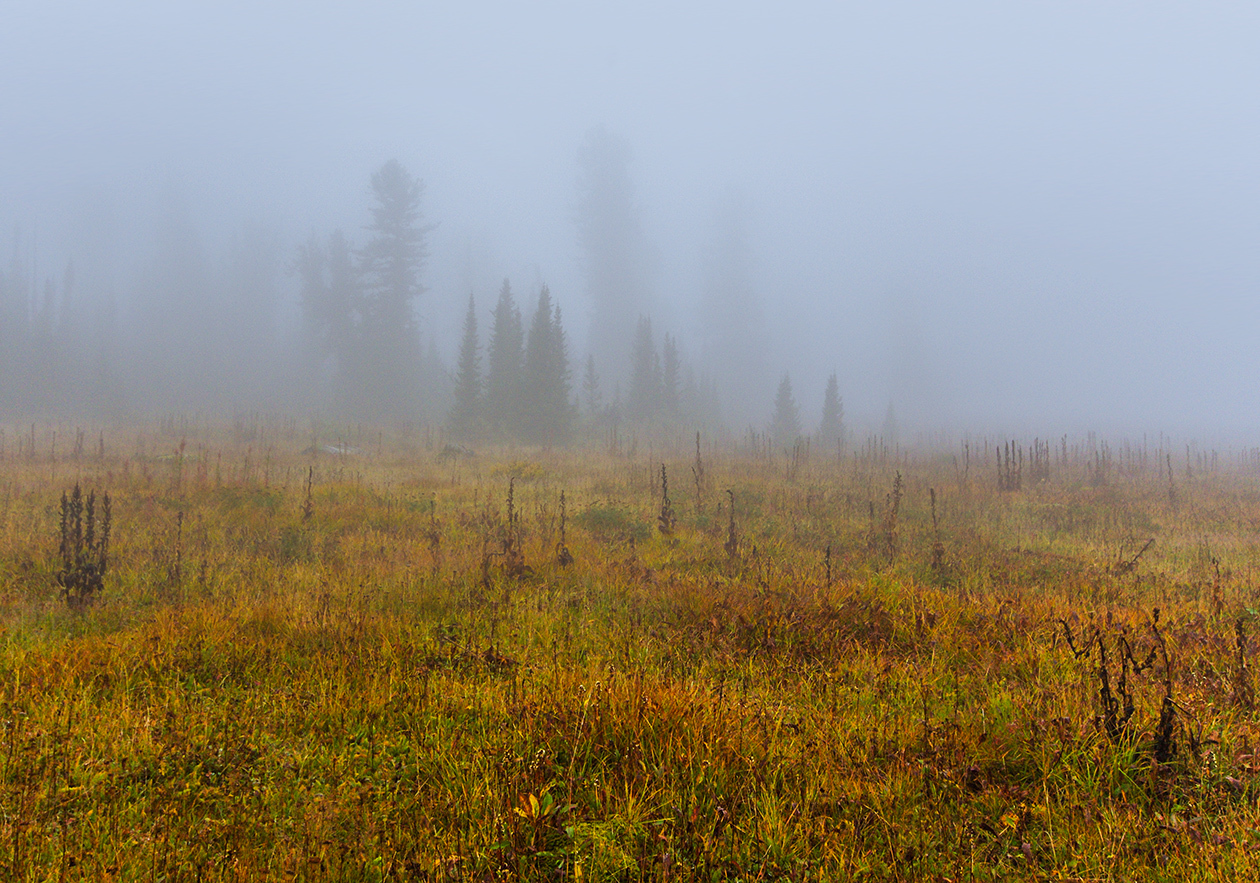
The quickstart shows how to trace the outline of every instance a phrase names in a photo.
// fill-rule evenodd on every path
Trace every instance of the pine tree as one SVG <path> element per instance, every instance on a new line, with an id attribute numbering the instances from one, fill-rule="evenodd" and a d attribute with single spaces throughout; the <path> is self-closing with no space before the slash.
<path id="1" fill-rule="evenodd" d="M 421 225 L 420 201 L 424 184 L 410 175 L 396 160 L 390 160 L 372 175 L 371 183 L 375 204 L 371 209 L 373 223 L 367 228 L 373 235 L 361 253 L 361 263 L 367 300 L 366 323 L 374 332 L 399 334 L 416 330 L 412 301 L 424 292 L 419 276 L 428 255 L 427 234 L 434 228 Z"/>
<path id="2" fill-rule="evenodd" d="M 519 429 L 520 409 L 518 405 L 520 380 L 524 360 L 522 320 L 511 291 L 510 282 L 505 278 L 494 312 L 488 351 L 488 362 L 485 386 L 485 413 L 490 430 L 499 439 L 516 434 Z"/>
<path id="3" fill-rule="evenodd" d="M 332 378 L 343 405 L 348 404 L 354 389 L 360 386 L 359 374 L 363 373 L 360 364 L 360 291 L 351 247 L 341 231 L 335 231 L 324 245 L 314 234 L 299 250 L 293 268 L 300 280 L 300 300 L 307 343 L 308 369 L 313 375 L 311 387 L 318 388 L 322 374 Z"/>
<path id="4" fill-rule="evenodd" d="M 892 401 L 890 400 L 883 425 L 881 429 L 881 437 L 884 445 L 891 449 L 896 449 L 899 445 L 899 426 L 894 405 Z"/>
<path id="5" fill-rule="evenodd" d="M 587 360 L 583 378 L 582 388 L 588 415 L 594 416 L 602 410 L 602 394 L 593 354 L 589 354 Z"/>
<path id="6" fill-rule="evenodd" d="M 660 361 L 653 342 L 651 319 L 640 315 L 631 351 L 631 373 L 626 405 L 627 416 L 633 421 L 643 422 L 654 418 L 659 410 L 661 392 Z"/>
<path id="7" fill-rule="evenodd" d="M 648 250 L 635 200 L 629 142 L 599 126 L 588 133 L 578 154 L 578 173 L 576 211 L 577 235 L 591 319 L 588 341 L 606 382 L 624 384 L 631 348 L 627 335 L 639 314 L 648 311 L 649 303 L 647 279 Z"/>
<path id="8" fill-rule="evenodd" d="M 343 363 L 353 357 L 352 352 L 358 345 L 362 306 L 361 292 L 351 244 L 339 229 L 330 234 L 327 249 L 327 338 L 331 352 Z"/>
<path id="9" fill-rule="evenodd" d="M 829 449 L 834 447 L 842 441 L 844 432 L 843 425 L 843 404 L 839 395 L 837 375 L 833 373 L 829 378 L 825 389 L 822 415 L 817 434 L 819 445 Z"/>
<path id="10" fill-rule="evenodd" d="M 680 401 L 681 363 L 676 337 L 666 333 L 663 344 L 662 371 L 661 406 L 666 416 L 670 420 L 678 418 Z"/>
<path id="11" fill-rule="evenodd" d="M 549 385 L 552 381 L 551 361 L 552 357 L 552 325 L 553 317 L 549 289 L 544 285 L 541 290 L 536 308 L 531 323 L 525 350 L 522 397 L 524 412 L 523 435 L 529 442 L 545 443 Z"/>
<path id="12" fill-rule="evenodd" d="M 770 430 L 771 437 L 776 445 L 781 447 L 794 445 L 801 433 L 799 410 L 794 398 L 789 375 L 785 373 L 778 388 L 774 403 L 775 408 Z"/>
<path id="13" fill-rule="evenodd" d="M 568 354 L 567 336 L 563 328 L 561 309 L 558 303 L 554 306 L 554 314 L 551 326 L 551 361 L 552 381 L 549 387 L 547 411 L 550 418 L 550 444 L 567 444 L 570 440 L 575 409 L 573 400 L 572 375 Z"/>
<path id="14" fill-rule="evenodd" d="M 529 442 L 547 445 L 567 442 L 571 420 L 569 371 L 564 335 L 558 306 L 553 307 L 549 289 L 544 285 L 532 320 L 525 352 L 523 391 L 524 414 L 523 435 Z"/>
<path id="15" fill-rule="evenodd" d="M 360 409 L 372 416 L 413 413 L 418 401 L 422 360 L 413 303 L 424 290 L 419 277 L 427 257 L 427 234 L 434 228 L 421 224 L 420 202 L 424 186 L 395 160 L 390 160 L 371 176 L 371 183 L 375 204 L 371 210 L 373 223 L 367 228 L 373 235 L 359 255 L 363 289 L 361 355 L 366 369 L 360 394 Z"/>
<path id="16" fill-rule="evenodd" d="M 482 379 L 474 296 L 470 295 L 468 309 L 464 324 L 463 336 L 459 351 L 453 403 L 448 422 L 452 437 L 465 441 L 475 441 L 480 435 Z"/>

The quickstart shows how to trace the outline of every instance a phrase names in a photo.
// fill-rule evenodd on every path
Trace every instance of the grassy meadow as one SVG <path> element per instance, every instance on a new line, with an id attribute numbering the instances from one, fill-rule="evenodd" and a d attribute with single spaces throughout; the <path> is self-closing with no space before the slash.
<path id="1" fill-rule="evenodd" d="M 348 453 L 335 453 L 336 434 L 282 421 L 205 428 L 167 423 L 145 428 L 9 427 L 0 444 L 0 878 L 8 880 L 1217 880 L 1260 879 L 1260 727 L 1250 660 L 1260 642 L 1260 467 L 1251 456 L 1065 440 L 1011 449 L 982 438 L 938 453 L 767 451 L 754 444 L 574 451 L 494 450 L 445 457 L 422 434 L 354 433 Z M 104 587 L 71 604 L 63 595 L 62 494 L 95 492 L 97 544 L 106 492 L 112 509 Z"/>

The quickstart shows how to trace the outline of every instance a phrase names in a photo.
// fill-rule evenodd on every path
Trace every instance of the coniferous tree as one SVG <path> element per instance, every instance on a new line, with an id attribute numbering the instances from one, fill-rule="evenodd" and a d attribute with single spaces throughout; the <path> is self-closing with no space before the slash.
<path id="1" fill-rule="evenodd" d="M 583 378 L 582 389 L 588 415 L 594 416 L 602 410 L 602 397 L 600 385 L 593 354 L 589 354 L 587 360 Z"/>
<path id="2" fill-rule="evenodd" d="M 551 372 L 551 382 L 548 386 L 546 409 L 550 418 L 548 443 L 565 445 L 570 439 L 575 408 L 573 400 L 572 373 L 569 361 L 567 336 L 563 327 L 561 308 L 556 303 L 550 332 L 551 352 L 549 361 Z"/>
<path id="3" fill-rule="evenodd" d="M 578 181 L 576 212 L 578 241 L 591 311 L 590 346 L 604 378 L 613 383 L 625 381 L 631 347 L 626 337 L 638 314 L 649 310 L 648 249 L 635 201 L 629 142 L 600 126 L 589 131 L 578 154 Z"/>
<path id="4" fill-rule="evenodd" d="M 468 309 L 464 324 L 463 338 L 460 345 L 454 391 L 454 400 L 448 422 L 452 436 L 463 441 L 475 441 L 480 434 L 482 381 L 481 366 L 474 297 L 470 294 Z"/>
<path id="5" fill-rule="evenodd" d="M 701 294 L 701 310 L 706 320 L 699 332 L 706 372 L 720 385 L 724 412 L 734 423 L 741 425 L 758 417 L 763 397 L 769 397 L 772 373 L 768 359 L 767 323 L 755 282 L 754 240 L 746 224 L 747 208 L 737 193 L 731 192 L 723 199 L 715 216 L 714 235 L 710 243 L 705 287 Z"/>
<path id="6" fill-rule="evenodd" d="M 520 410 L 518 406 L 520 380 L 524 357 L 523 348 L 524 344 L 521 315 L 514 301 L 509 281 L 505 279 L 492 317 L 493 321 L 488 349 L 485 389 L 485 413 L 490 431 L 500 439 L 518 432 Z"/>
<path id="7" fill-rule="evenodd" d="M 425 395 L 419 402 L 419 407 L 415 414 L 416 418 L 427 423 L 439 423 L 447 417 L 453 397 L 453 379 L 438 349 L 438 340 L 436 335 L 430 335 L 425 342 L 420 369 L 420 375 L 425 387 Z"/>
<path id="8" fill-rule="evenodd" d="M 661 408 L 668 419 L 672 420 L 678 417 L 680 401 L 681 362 L 676 338 L 668 333 L 664 335 L 662 365 Z"/>
<path id="9" fill-rule="evenodd" d="M 881 429 L 881 437 L 883 442 L 888 448 L 893 449 L 897 448 L 899 444 L 899 426 L 893 402 L 890 400 L 886 414 L 885 419 Z"/>
<path id="10" fill-rule="evenodd" d="M 640 316 L 631 350 L 631 371 L 626 406 L 627 415 L 632 421 L 647 422 L 657 415 L 661 396 L 660 361 L 654 346 L 651 321 L 647 316 Z"/>
<path id="11" fill-rule="evenodd" d="M 324 380 L 330 381 L 341 404 L 346 404 L 357 382 L 353 377 L 358 371 L 360 293 L 351 246 L 339 229 L 330 235 L 325 245 L 314 235 L 300 247 L 293 268 L 300 281 L 300 300 L 304 324 L 307 370 L 313 374 L 311 385 L 316 390 Z"/>
<path id="12" fill-rule="evenodd" d="M 559 444 L 567 441 L 571 419 L 569 370 L 564 335 L 558 306 L 553 307 L 549 289 L 544 285 L 531 323 L 524 361 L 523 401 L 525 409 L 522 431 L 524 439 L 537 444 Z"/>
<path id="13" fill-rule="evenodd" d="M 352 368 L 360 358 L 359 353 L 362 347 L 360 336 L 363 302 L 351 244 L 340 230 L 336 230 L 329 237 L 327 249 L 327 313 L 326 336 L 328 350 L 335 358 L 339 403 L 344 407 L 353 387 L 348 378 Z"/>
<path id="14" fill-rule="evenodd" d="M 770 429 L 771 436 L 776 446 L 789 446 L 794 444 L 801 435 L 801 430 L 798 406 L 794 398 L 789 375 L 785 373 L 778 388 L 774 404 L 774 414 Z"/>
<path id="15" fill-rule="evenodd" d="M 523 415 L 522 436 L 532 443 L 545 443 L 549 385 L 552 381 L 551 361 L 553 354 L 552 328 L 553 316 L 549 289 L 544 285 L 541 290 L 535 312 L 532 319 L 526 344 L 522 387 Z"/>
<path id="16" fill-rule="evenodd" d="M 370 415 L 413 414 L 418 404 L 422 359 L 413 303 L 424 290 L 419 276 L 427 257 L 427 234 L 434 228 L 421 224 L 420 202 L 424 186 L 395 160 L 390 160 L 371 176 L 374 205 L 371 210 L 373 220 L 368 229 L 373 235 L 360 254 L 363 298 L 361 326 L 361 360 L 365 369 L 359 399 L 360 409 Z"/>
<path id="17" fill-rule="evenodd" d="M 843 404 L 838 391 L 838 378 L 834 372 L 829 378 L 825 390 L 822 414 L 817 434 L 819 445 L 831 449 L 843 440 Z"/>

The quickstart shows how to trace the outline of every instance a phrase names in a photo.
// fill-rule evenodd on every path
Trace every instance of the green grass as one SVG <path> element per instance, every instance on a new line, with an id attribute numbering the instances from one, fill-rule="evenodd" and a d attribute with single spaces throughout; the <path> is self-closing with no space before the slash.
<path id="1" fill-rule="evenodd" d="M 1236 651 L 1239 628 L 1248 658 L 1260 639 L 1260 594 L 1255 587 L 1260 480 L 1249 474 L 1178 476 L 1175 502 L 1160 471 L 1112 468 L 1107 486 L 1091 486 L 1087 462 L 1057 464 L 1048 482 L 1001 494 L 976 467 L 965 482 L 945 457 L 899 463 L 905 491 L 895 524 L 885 518 L 896 469 L 861 457 L 803 465 L 789 482 L 782 464 L 724 454 L 706 462 L 706 487 L 670 482 L 678 526 L 669 538 L 655 533 L 657 465 L 578 452 L 492 453 L 452 463 L 386 446 L 361 458 L 316 459 L 312 517 L 303 520 L 307 439 L 262 455 L 211 436 L 197 441 L 176 487 L 167 467 L 115 450 L 102 462 L 0 461 L 0 875 L 6 879 L 653 880 L 678 879 L 1199 880 L 1260 878 L 1260 725 Z M 75 480 L 114 497 L 114 546 L 105 595 L 84 612 L 70 612 L 56 595 L 56 501 Z M 1116 739 L 1100 725 L 1098 653 L 1073 656 L 1061 619 L 1080 645 L 1096 626 L 1108 644 L 1111 686 L 1116 690 L 1122 635 L 1140 661 L 1154 645 L 1157 606 L 1177 711 L 1170 759 L 1152 759 L 1167 669 L 1159 653 L 1151 669 L 1127 675 L 1135 709 Z M 513 477 L 526 575 L 509 579 L 503 567 L 507 488 Z M 928 487 L 935 488 L 944 562 L 933 566 Z M 567 494 L 569 567 L 557 563 L 560 490 Z M 738 552 L 728 555 L 729 487 L 734 491 Z M 689 451 L 665 461 L 672 476 L 688 475 Z M 1120 567 L 1153 535 L 1157 541 L 1130 570 Z"/>

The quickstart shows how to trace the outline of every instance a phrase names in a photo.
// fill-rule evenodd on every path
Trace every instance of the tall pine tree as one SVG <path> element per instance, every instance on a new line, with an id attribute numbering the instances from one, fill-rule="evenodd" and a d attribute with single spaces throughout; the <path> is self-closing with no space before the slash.
<path id="1" fill-rule="evenodd" d="M 774 403 L 774 414 L 770 429 L 771 438 L 776 445 L 781 447 L 794 445 L 801 434 L 801 430 L 798 405 L 795 400 L 789 375 L 785 373 L 778 388 Z"/>
<path id="2" fill-rule="evenodd" d="M 843 439 L 844 434 L 843 425 L 843 404 L 839 395 L 837 375 L 833 372 L 829 378 L 825 389 L 821 420 L 817 432 L 817 436 L 820 447 L 835 448 Z"/>
<path id="3" fill-rule="evenodd" d="M 587 360 L 583 377 L 582 390 L 586 405 L 586 409 L 589 416 L 596 416 L 603 408 L 601 388 L 593 354 L 589 354 Z"/>
<path id="4" fill-rule="evenodd" d="M 485 415 L 488 426 L 493 435 L 499 439 L 515 435 L 519 431 L 521 374 L 524 360 L 524 342 L 521 316 L 513 297 L 509 281 L 505 279 L 495 308 L 492 315 L 493 320 L 488 350 L 485 389 Z"/>
<path id="5" fill-rule="evenodd" d="M 645 316 L 640 316 L 631 350 L 631 371 L 626 405 L 627 415 L 632 421 L 645 422 L 657 417 L 661 396 L 661 380 L 660 361 L 654 345 L 651 320 Z"/>
<path id="6" fill-rule="evenodd" d="M 675 420 L 678 416 L 680 401 L 681 361 L 676 338 L 672 334 L 664 334 L 662 366 L 661 406 L 667 420 Z"/>
<path id="7" fill-rule="evenodd" d="M 469 442 L 477 440 L 480 436 L 481 424 L 482 387 L 481 366 L 474 297 L 470 294 L 458 359 L 453 402 L 448 423 L 452 437 Z"/>
<path id="8" fill-rule="evenodd" d="M 524 364 L 524 401 L 526 409 L 523 431 L 524 437 L 532 443 L 547 445 L 562 444 L 568 441 L 572 418 L 572 410 L 570 402 L 571 381 L 564 335 L 559 307 L 553 305 L 548 287 L 544 285 L 531 323 Z"/>
<path id="9" fill-rule="evenodd" d="M 419 277 L 427 257 L 427 234 L 434 228 L 422 224 L 420 205 L 424 185 L 405 170 L 396 160 L 390 160 L 370 177 L 375 204 L 371 208 L 372 224 L 367 228 L 372 235 L 360 254 L 363 294 L 361 355 L 365 372 L 361 379 L 360 410 L 371 416 L 414 415 L 420 392 L 421 353 L 413 303 L 424 290 Z"/>
<path id="10" fill-rule="evenodd" d="M 325 245 L 315 234 L 300 248 L 293 268 L 300 280 L 300 296 L 306 339 L 307 370 L 311 373 L 309 388 L 316 392 L 327 383 L 333 387 L 340 406 L 344 408 L 351 403 L 354 391 L 360 385 L 359 376 L 365 370 L 361 363 L 361 295 L 351 247 L 340 230 L 333 232 Z"/>

